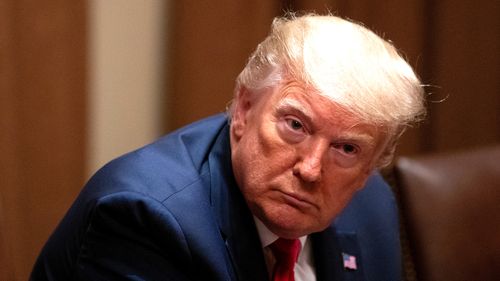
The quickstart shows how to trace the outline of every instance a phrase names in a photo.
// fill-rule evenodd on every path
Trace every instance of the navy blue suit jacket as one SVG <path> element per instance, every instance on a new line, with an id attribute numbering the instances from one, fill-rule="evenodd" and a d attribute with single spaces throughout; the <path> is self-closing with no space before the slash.
<path id="1" fill-rule="evenodd" d="M 44 247 L 33 269 L 31 280 L 246 280 L 250 281 L 267 280 L 268 276 L 259 239 L 252 217 L 234 180 L 231 167 L 228 120 L 222 115 L 217 115 L 193 124 L 166 136 L 154 143 L 110 162 L 92 177 Z M 382 280 L 387 281 L 400 279 L 400 254 L 397 213 L 393 196 L 386 184 L 377 173 L 370 177 L 365 188 L 356 194 L 352 201 L 330 227 L 323 231 L 311 235 L 314 258 L 318 280 Z M 342 252 L 357 258 L 357 270 L 345 269 L 342 260 Z"/>

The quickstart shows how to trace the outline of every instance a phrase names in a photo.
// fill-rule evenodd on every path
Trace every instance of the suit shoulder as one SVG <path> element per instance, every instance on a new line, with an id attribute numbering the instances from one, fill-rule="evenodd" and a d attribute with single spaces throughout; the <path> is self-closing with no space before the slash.
<path id="1" fill-rule="evenodd" d="M 171 133 L 146 146 L 131 152 L 111 161 L 98 171 L 89 181 L 84 189 L 99 194 L 98 196 L 121 191 L 130 191 L 144 193 L 160 201 L 183 188 L 200 180 L 208 171 L 206 162 L 214 141 L 228 120 L 222 115 L 217 115 L 192 124 Z"/>
<path id="2" fill-rule="evenodd" d="M 370 176 L 366 183 L 364 188 L 357 193 L 343 211 L 336 221 L 338 226 L 347 228 L 364 226 L 372 226 L 373 222 L 377 222 L 382 227 L 389 227 L 393 229 L 398 227 L 398 212 L 395 198 L 391 188 L 386 182 L 380 174 L 377 172 Z"/>

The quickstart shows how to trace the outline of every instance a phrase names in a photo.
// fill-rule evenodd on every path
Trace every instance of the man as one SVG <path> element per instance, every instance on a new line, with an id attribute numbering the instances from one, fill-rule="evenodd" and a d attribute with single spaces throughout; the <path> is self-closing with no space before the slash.
<path id="1" fill-rule="evenodd" d="M 295 280 L 399 280 L 400 262 L 397 213 L 394 201 L 388 187 L 374 170 L 390 162 L 397 139 L 406 126 L 423 114 L 423 91 L 413 71 L 392 46 L 365 28 L 333 16 L 308 15 L 303 17 L 274 20 L 270 34 L 257 48 L 237 80 L 234 101 L 227 115 L 217 115 L 180 129 L 154 143 L 111 162 L 91 179 L 45 246 L 33 270 L 33 280 Z"/>

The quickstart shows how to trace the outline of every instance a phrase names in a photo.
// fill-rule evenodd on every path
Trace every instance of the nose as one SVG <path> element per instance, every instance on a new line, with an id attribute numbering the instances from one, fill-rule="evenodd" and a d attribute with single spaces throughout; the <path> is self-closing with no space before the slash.
<path id="1" fill-rule="evenodd" d="M 303 181 L 311 183 L 322 181 L 321 180 L 323 170 L 323 166 L 322 162 L 327 149 L 330 146 L 327 144 L 317 143 L 304 149 L 303 155 L 299 155 L 299 159 L 295 165 L 293 169 L 294 175 L 300 177 Z"/>

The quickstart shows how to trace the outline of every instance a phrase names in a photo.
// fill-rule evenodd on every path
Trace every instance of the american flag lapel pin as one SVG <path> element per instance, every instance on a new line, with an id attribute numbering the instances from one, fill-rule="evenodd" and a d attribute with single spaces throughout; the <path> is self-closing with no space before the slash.
<path id="1" fill-rule="evenodd" d="M 344 269 L 349 270 L 357 270 L 357 267 L 356 258 L 354 255 L 350 255 L 345 253 L 342 253 L 342 256 Z"/>

